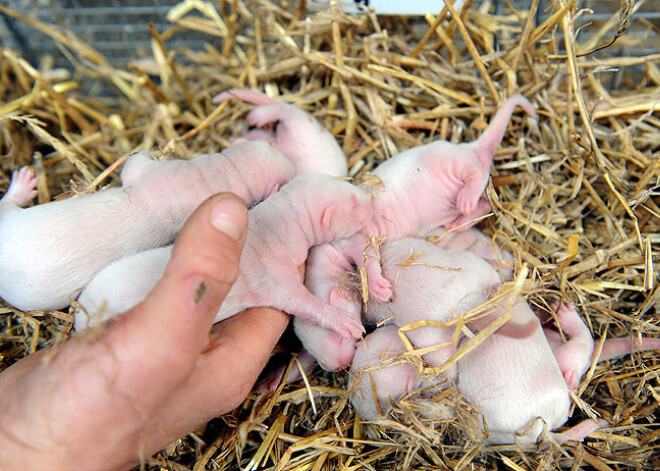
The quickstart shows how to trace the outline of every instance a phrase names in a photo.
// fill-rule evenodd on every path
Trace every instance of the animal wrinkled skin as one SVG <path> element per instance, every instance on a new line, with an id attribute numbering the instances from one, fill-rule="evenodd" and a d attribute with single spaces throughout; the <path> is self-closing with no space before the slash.
<path id="1" fill-rule="evenodd" d="M 229 292 L 215 320 L 220 321 L 251 307 L 270 306 L 334 330 L 344 337 L 360 337 L 364 330 L 361 322 L 325 302 L 309 292 L 300 279 L 298 267 L 304 263 L 311 247 L 354 234 L 371 218 L 371 205 L 368 197 L 363 191 L 347 182 L 326 175 L 308 174 L 294 179 L 249 212 L 248 232 L 239 267 L 239 277 Z M 136 263 L 145 266 L 151 264 L 151 269 L 142 268 L 151 279 L 145 286 L 145 291 L 136 296 L 130 304 L 137 304 L 158 281 L 170 253 L 162 249 L 160 254 L 150 255 L 146 252 L 139 254 L 127 261 L 119 261 L 112 269 L 109 277 L 96 285 L 107 288 L 96 294 L 92 305 L 106 307 L 100 314 L 104 318 L 120 313 L 107 310 L 114 303 L 108 299 L 119 295 L 120 290 L 124 296 L 134 287 L 123 287 L 117 281 L 121 273 L 131 272 Z M 98 313 L 88 310 L 82 300 L 91 298 L 84 292 L 80 299 L 87 316 L 94 319 Z M 105 277 L 105 270 L 97 276 Z M 122 262 L 127 265 L 117 267 Z"/>
<path id="2" fill-rule="evenodd" d="M 132 155 L 121 172 L 122 186 L 28 208 L 20 208 L 31 199 L 36 181 L 17 177 L 0 204 L 0 297 L 21 310 L 61 309 L 67 307 L 94 275 L 113 261 L 140 251 L 170 244 L 194 209 L 208 197 L 221 191 L 233 192 L 250 205 L 264 199 L 293 177 L 294 171 L 289 161 L 276 149 L 265 142 L 239 143 L 218 154 L 202 155 L 190 160 L 153 161 L 145 151 Z M 28 196 L 16 199 L 16 194 Z"/>
<path id="3" fill-rule="evenodd" d="M 343 151 L 332 134 L 327 130 L 309 113 L 293 105 L 280 102 L 269 97 L 265 94 L 245 89 L 232 89 L 215 96 L 213 102 L 218 103 L 234 98 L 258 105 L 248 113 L 246 120 L 249 125 L 259 127 L 244 135 L 239 139 L 250 140 L 258 140 L 270 142 L 293 162 L 297 176 L 309 173 L 321 173 L 337 176 L 346 176 L 348 172 L 346 158 Z M 275 136 L 262 128 L 266 124 L 277 122 Z"/>
<path id="4" fill-rule="evenodd" d="M 345 274 L 354 271 L 351 263 L 337 250 L 333 244 L 324 244 L 312 248 L 307 259 L 305 285 L 311 293 L 350 316 L 358 322 L 361 322 L 362 303 L 360 294 L 344 284 L 342 279 Z M 293 320 L 294 330 L 304 349 L 316 359 L 321 367 L 328 371 L 337 371 L 349 366 L 352 362 L 356 344 L 356 338 L 345 338 L 332 329 L 325 328 L 298 317 Z"/>
<path id="5" fill-rule="evenodd" d="M 484 303 L 502 282 L 496 270 L 480 257 L 466 251 L 444 250 L 422 239 L 401 239 L 385 243 L 381 249 L 384 277 L 391 282 L 394 295 L 390 303 L 381 303 L 370 301 L 365 310 L 365 317 L 373 323 L 389 322 L 400 328 L 415 322 L 429 320 L 446 323 L 456 319 Z M 442 344 L 448 345 L 422 356 L 430 365 L 440 367 L 456 350 L 458 341 L 451 342 L 455 332 L 455 327 L 444 328 L 428 326 L 422 326 L 406 332 L 406 336 L 417 349 Z M 448 379 L 455 379 L 456 372 L 454 366 L 445 374 Z"/>
<path id="6" fill-rule="evenodd" d="M 537 325 L 533 334 L 523 338 L 515 338 L 495 333 L 458 361 L 457 386 L 469 401 L 483 413 L 488 430 L 487 442 L 491 444 L 523 443 L 535 443 L 546 425 L 549 431 L 555 430 L 567 422 L 571 402 L 569 381 L 579 380 L 592 362 L 611 359 L 634 351 L 660 349 L 660 339 L 646 338 L 632 342 L 628 339 L 618 338 L 605 340 L 599 356 L 593 350 L 593 340 L 586 326 L 573 306 L 568 304 L 557 306 L 557 323 L 568 339 L 563 342 L 555 330 L 548 328 L 542 329 L 537 317 L 524 300 L 516 299 L 510 310 L 512 321 L 521 324 L 533 322 Z M 407 364 L 405 369 L 385 368 L 373 380 L 382 411 L 378 414 L 374 405 L 374 393 L 369 383 L 361 382 L 358 389 L 364 396 L 352 396 L 351 401 L 362 416 L 370 420 L 387 413 L 387 399 L 395 399 L 423 384 L 419 378 L 410 378 L 412 371 Z M 378 363 L 378 359 L 382 359 L 404 351 L 399 335 L 395 328 L 389 325 L 390 331 L 380 331 L 378 343 L 367 341 L 376 331 L 365 338 L 366 351 L 359 355 L 371 360 L 355 362 L 351 375 L 356 377 L 360 369 Z M 608 425 L 604 420 L 586 419 L 562 432 L 550 432 L 552 439 L 559 443 L 571 440 L 581 441 L 594 430 Z M 507 309 L 505 300 L 495 309 L 501 312 Z M 586 332 L 591 342 L 591 349 L 585 348 Z M 564 352 L 571 352 L 576 355 L 564 357 Z"/>
<path id="7" fill-rule="evenodd" d="M 335 243 L 312 248 L 308 258 L 305 284 L 313 294 L 359 319 L 362 311 L 362 302 L 360 294 L 344 284 L 344 276 L 354 271 L 350 262 L 337 247 L 342 243 Z M 321 328 L 300 318 L 293 319 L 295 333 L 301 341 L 306 354 L 311 354 L 322 368 L 328 371 L 338 371 L 350 365 L 356 346 L 356 341 L 339 337 L 333 330 Z M 493 266 L 505 281 L 512 278 L 513 257 L 507 252 L 494 245 L 491 239 L 475 228 L 460 232 L 449 232 L 441 228 L 437 228 L 426 234 L 426 238 L 439 248 L 447 250 L 465 250 L 480 257 Z M 492 274 L 492 270 L 486 269 L 486 273 Z"/>
<path id="8" fill-rule="evenodd" d="M 346 253 L 353 262 L 366 271 L 370 297 L 382 302 L 389 300 L 392 295 L 390 283 L 382 274 L 377 247 L 372 241 L 394 240 L 423 234 L 436 227 L 467 229 L 475 220 L 488 212 L 491 206 L 483 196 L 489 178 L 494 154 L 501 141 L 510 118 L 516 106 L 520 106 L 532 117 L 536 117 L 536 113 L 528 100 L 520 95 L 514 95 L 503 103 L 490 124 L 477 141 L 457 144 L 444 141 L 437 141 L 405 151 L 380 164 L 372 173 L 382 181 L 382 187 L 374 192 L 374 215 L 371 222 L 358 234 L 352 238 Z"/>
<path id="9" fill-rule="evenodd" d="M 395 326 L 389 325 L 378 328 L 364 338 L 364 342 L 360 343 L 356 350 L 349 379 L 350 401 L 360 416 L 368 420 L 374 419 L 386 413 L 388 409 L 389 399 L 397 400 L 405 394 L 420 388 L 423 384 L 414 365 L 406 362 L 392 364 L 386 367 L 379 366 L 385 361 L 392 358 L 406 350 Z M 376 385 L 376 392 L 371 386 Z"/>

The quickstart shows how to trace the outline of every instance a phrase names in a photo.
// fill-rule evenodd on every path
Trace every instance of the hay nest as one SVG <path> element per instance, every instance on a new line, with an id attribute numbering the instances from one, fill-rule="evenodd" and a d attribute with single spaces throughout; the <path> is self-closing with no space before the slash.
<path id="1" fill-rule="evenodd" d="M 337 138 L 347 154 L 351 176 L 359 178 L 382 161 L 402 150 L 438 139 L 461 142 L 475 139 L 503 99 L 516 92 L 526 95 L 539 110 L 538 125 L 516 114 L 497 155 L 488 194 L 494 212 L 480 227 L 514 253 L 520 267 L 517 288 L 537 306 L 560 298 L 574 303 L 596 337 L 659 335 L 655 266 L 660 226 L 657 190 L 660 175 L 659 56 L 595 58 L 589 53 L 624 36 L 630 22 L 631 2 L 622 2 L 624 12 L 601 26 L 593 44 L 576 43 L 575 0 L 558 1 L 547 20 L 535 26 L 536 0 L 529 11 L 506 10 L 500 15 L 490 14 L 488 3 L 439 14 L 416 19 L 345 14 L 335 5 L 323 12 L 305 12 L 303 1 L 287 9 L 267 0 L 222 2 L 222 8 L 200 8 L 207 3 L 186 0 L 170 12 L 171 29 L 153 32 L 153 57 L 127 64 L 112 64 L 67 31 L 20 17 L 58 42 L 76 67 L 74 73 L 30 64 L 9 49 L 0 50 L 0 187 L 7 188 L 11 171 L 22 165 L 36 166 L 40 204 L 65 192 L 90 192 L 118 181 L 118 167 L 136 149 L 154 149 L 184 158 L 225 148 L 230 138 L 245 131 L 244 116 L 250 106 L 236 102 L 213 105 L 210 97 L 230 87 L 254 87 L 312 112 Z M 658 469 L 655 416 L 660 398 L 660 357 L 656 351 L 598 365 L 582 382 L 571 424 L 593 410 L 613 425 L 582 443 L 540 450 L 535 446 L 483 446 L 482 416 L 453 389 L 437 392 L 432 401 L 439 415 L 430 419 L 415 413 L 420 402 L 409 396 L 397 403 L 387 420 L 364 424 L 347 403 L 346 374 L 313 373 L 306 388 L 302 381 L 281 387 L 273 394 L 253 394 L 238 409 L 174 443 L 145 463 L 146 469 L 306 469 L 555 469 L 584 466 L 600 469 Z M 62 342 L 69 337 L 73 318 L 68 312 L 20 312 L 0 304 L 1 331 L 0 357 L 2 369 L 36 350 Z M 200 50 L 167 50 L 167 39 L 192 30 L 207 34 L 210 42 Z M 76 91 L 89 81 L 106 84 L 113 93 L 85 97 Z M 610 89 L 614 77 L 624 87 Z M 0 6 L 8 15 L 21 16 Z"/>

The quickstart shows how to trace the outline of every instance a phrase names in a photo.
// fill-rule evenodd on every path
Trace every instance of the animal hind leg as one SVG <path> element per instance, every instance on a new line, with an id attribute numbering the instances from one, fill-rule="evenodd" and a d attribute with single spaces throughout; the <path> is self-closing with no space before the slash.
<path id="1" fill-rule="evenodd" d="M 285 295 L 280 301 L 279 307 L 289 314 L 298 316 L 322 327 L 334 330 L 346 338 L 360 338 L 365 331 L 364 327 L 359 319 L 355 319 L 350 313 L 346 313 L 327 303 L 310 293 L 306 287 L 301 283 L 289 286 L 281 293 Z"/>
<path id="2" fill-rule="evenodd" d="M 569 304 L 562 304 L 557 310 L 557 320 L 559 327 L 567 337 L 567 342 L 554 346 L 553 351 L 556 360 L 562 372 L 564 378 L 569 389 L 573 390 L 576 389 L 582 376 L 589 366 L 594 346 L 594 341 L 590 331 L 573 306 Z"/>

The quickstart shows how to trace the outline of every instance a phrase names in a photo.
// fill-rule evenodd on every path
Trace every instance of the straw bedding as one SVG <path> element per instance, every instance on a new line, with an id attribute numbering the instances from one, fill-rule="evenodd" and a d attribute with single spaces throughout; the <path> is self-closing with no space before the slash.
<path id="1" fill-rule="evenodd" d="M 74 73 L 28 63 L 11 50 L 0 50 L 0 188 L 6 189 L 12 169 L 34 164 L 39 178 L 39 203 L 70 192 L 82 193 L 117 184 L 120 165 L 135 149 L 156 149 L 160 155 L 187 158 L 229 146 L 229 138 L 245 132 L 244 116 L 251 106 L 235 102 L 212 105 L 211 96 L 230 87 L 256 88 L 312 112 L 335 135 L 347 154 L 351 176 L 363 180 L 378 163 L 405 149 L 439 138 L 457 142 L 475 140 L 503 99 L 516 91 L 530 98 L 539 112 L 538 124 L 516 113 L 495 159 L 492 183 L 486 191 L 494 212 L 479 227 L 514 254 L 517 264 L 516 279 L 502 289 L 504 293 L 520 293 L 540 309 L 560 298 L 574 303 L 596 337 L 657 335 L 660 330 L 655 266 L 660 238 L 657 188 L 660 175 L 660 55 L 637 58 L 588 54 L 600 46 L 625 40 L 633 4 L 622 1 L 622 13 L 601 27 L 592 45 L 577 41 L 574 19 L 578 11 L 573 0 L 554 2 L 554 15 L 538 26 L 532 21 L 538 2 L 532 2 L 531 12 L 506 9 L 498 16 L 488 12 L 488 2 L 448 13 L 413 19 L 344 14 L 337 6 L 322 12 L 305 11 L 303 2 L 292 4 L 259 0 L 242 2 L 183 2 L 170 12 L 171 29 L 152 32 L 154 38 L 151 58 L 124 64 L 112 64 L 64 30 L 23 18 L 58 41 L 75 66 Z M 240 408 L 174 443 L 142 465 L 147 469 L 279 469 L 283 470 L 378 469 L 599 469 L 657 469 L 660 465 L 657 451 L 660 354 L 651 352 L 602 363 L 588 372 L 578 391 L 571 424 L 596 412 L 613 426 L 593 434 L 586 442 L 541 450 L 535 446 L 484 446 L 483 417 L 453 389 L 438 391 L 432 400 L 420 401 L 413 395 L 400 401 L 386 420 L 362 423 L 347 402 L 346 373 L 312 372 L 305 380 L 281 387 L 273 394 L 252 394 Z M 3 369 L 35 350 L 60 343 L 71 335 L 72 316 L 66 312 L 20 312 L 2 303 L 0 361 Z M 191 30 L 205 32 L 210 42 L 201 50 L 167 50 L 167 39 Z M 82 95 L 76 90 L 90 81 L 111 87 L 112 94 Z M 422 406 L 439 411 L 432 419 L 417 413 Z M 614 79 L 623 86 L 611 89 Z"/>

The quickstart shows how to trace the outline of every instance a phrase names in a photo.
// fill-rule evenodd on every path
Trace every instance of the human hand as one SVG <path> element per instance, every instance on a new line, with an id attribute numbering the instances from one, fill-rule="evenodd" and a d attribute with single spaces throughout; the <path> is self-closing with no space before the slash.
<path id="1" fill-rule="evenodd" d="M 14 364 L 0 375 L 0 469 L 27 470 L 93 469 L 114 470 L 127 469 L 203 423 L 237 407 L 247 396 L 289 320 L 283 312 L 268 308 L 253 308 L 211 327 L 215 315 L 238 274 L 238 263 L 247 228 L 247 211 L 242 201 L 229 193 L 210 197 L 190 216 L 175 245 L 170 263 L 163 277 L 145 301 L 125 314 L 102 324 L 97 332 L 71 339 L 57 348 L 42 350 Z"/>

